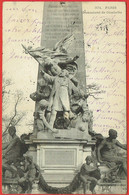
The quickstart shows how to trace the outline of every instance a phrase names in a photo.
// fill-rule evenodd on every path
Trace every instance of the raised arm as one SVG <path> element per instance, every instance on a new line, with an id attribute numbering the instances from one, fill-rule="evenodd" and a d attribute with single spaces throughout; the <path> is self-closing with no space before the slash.
<path id="1" fill-rule="evenodd" d="M 121 148 L 125 150 L 127 150 L 127 145 L 125 144 L 121 144 L 117 139 L 116 141 L 116 145 Z"/>
<path id="2" fill-rule="evenodd" d="M 53 83 L 55 79 L 55 77 L 53 76 L 51 76 L 43 71 L 42 69 L 40 72 L 43 78 L 44 79 L 50 83 L 50 84 L 54 84 Z"/>

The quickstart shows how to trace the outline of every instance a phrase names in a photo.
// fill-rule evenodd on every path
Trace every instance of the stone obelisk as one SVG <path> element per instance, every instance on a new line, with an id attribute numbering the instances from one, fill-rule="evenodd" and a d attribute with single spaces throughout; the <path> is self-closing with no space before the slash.
<path id="1" fill-rule="evenodd" d="M 78 71 L 76 76 L 79 82 L 81 88 L 82 88 L 84 92 L 86 88 L 86 80 L 85 65 L 85 61 L 84 40 L 83 24 L 82 7 L 82 3 L 80 2 L 45 2 L 44 5 L 43 19 L 42 34 L 41 41 L 41 45 L 46 48 L 52 49 L 55 45 L 58 42 L 69 34 L 74 34 L 75 38 L 75 42 L 74 42 L 70 51 L 68 51 L 70 56 L 74 57 L 74 56 L 78 55 L 80 57 L 77 61 L 78 67 Z"/>

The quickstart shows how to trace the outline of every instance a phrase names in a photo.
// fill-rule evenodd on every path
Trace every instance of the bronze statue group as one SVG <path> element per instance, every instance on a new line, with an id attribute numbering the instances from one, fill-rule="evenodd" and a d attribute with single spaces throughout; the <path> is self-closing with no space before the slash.
<path id="1" fill-rule="evenodd" d="M 96 185 L 99 185 L 100 180 L 104 179 L 101 175 L 101 163 L 109 167 L 109 171 L 107 173 L 108 178 L 108 182 L 115 182 L 121 179 L 122 173 L 126 178 L 127 172 L 126 163 L 126 159 L 119 155 L 118 151 L 118 147 L 126 150 L 126 145 L 121 144 L 117 139 L 117 131 L 113 129 L 109 129 L 109 137 L 101 139 L 101 141 L 96 148 L 96 154 L 97 164 L 94 160 L 94 156 L 87 156 L 85 160 L 86 162 L 81 166 L 80 170 L 69 185 L 63 188 L 58 188 L 49 186 L 44 179 L 42 174 L 38 165 L 33 162 L 33 158 L 26 153 L 28 149 L 27 145 L 25 144 L 24 139 L 27 139 L 27 135 L 23 134 L 20 139 L 16 134 L 16 129 L 14 126 L 10 126 L 8 131 L 12 139 L 9 143 L 3 146 L 2 167 L 3 179 L 8 177 L 8 172 L 12 173 L 11 178 L 17 181 L 18 189 L 18 193 L 31 193 L 35 180 L 43 190 L 48 193 L 59 194 L 68 194 L 74 192 L 82 183 L 83 190 L 86 195 L 88 185 L 90 191 L 94 194 L 96 193 L 95 190 Z M 99 136 L 97 134 L 93 136 Z M 114 178 L 114 173 L 116 174 Z"/>
<path id="2" fill-rule="evenodd" d="M 46 49 L 42 47 L 34 49 L 30 47 L 26 48 L 24 45 L 23 48 L 25 49 L 25 53 L 29 53 L 34 59 L 38 61 L 39 65 L 39 69 L 37 87 L 37 91 L 29 95 L 31 99 L 36 102 L 36 109 L 34 114 L 35 124 L 35 128 L 39 131 L 43 132 L 44 131 L 49 130 L 54 133 L 58 133 L 58 129 L 62 129 L 75 128 L 84 132 L 86 128 L 86 121 L 89 125 L 88 131 L 92 131 L 92 112 L 88 108 L 86 100 L 88 98 L 88 94 L 84 93 L 80 86 L 77 78 L 75 77 L 79 67 L 76 61 L 79 57 L 78 56 L 72 57 L 68 55 L 66 50 L 62 46 L 60 40 L 60 44 L 55 46 L 57 47 L 52 50 Z M 66 37 L 65 41 L 70 38 Z"/>

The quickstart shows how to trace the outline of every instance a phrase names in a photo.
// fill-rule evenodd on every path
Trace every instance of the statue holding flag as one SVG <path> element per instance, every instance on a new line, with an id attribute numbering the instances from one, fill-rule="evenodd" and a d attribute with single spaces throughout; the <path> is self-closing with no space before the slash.
<path id="1" fill-rule="evenodd" d="M 75 39 L 73 34 L 67 36 L 58 42 L 52 50 L 41 47 L 34 49 L 31 47 L 26 48 L 26 47 L 22 45 L 25 50 L 25 54 L 30 54 L 39 64 L 39 75 L 37 92 L 34 93 L 30 95 L 31 99 L 35 101 L 37 101 L 37 103 L 43 99 L 47 101 L 48 101 L 48 106 L 45 112 L 45 115 L 48 122 L 52 129 L 53 128 L 62 128 L 67 129 L 71 121 L 74 117 L 75 113 L 72 112 L 72 102 L 74 97 L 77 96 L 84 97 L 85 95 L 83 91 L 79 88 L 79 84 L 78 81 L 75 76 L 78 70 L 78 65 L 75 61 L 80 57 L 76 55 L 77 56 L 73 57 L 69 56 L 68 51 L 70 46 L 74 40 Z M 55 124 L 57 117 L 61 121 L 59 122 L 64 124 L 60 125 L 58 121 L 55 126 Z M 42 87 L 43 90 L 41 95 L 41 93 L 40 92 Z M 48 93 L 46 94 L 46 89 Z M 37 110 L 38 112 L 38 107 Z"/>

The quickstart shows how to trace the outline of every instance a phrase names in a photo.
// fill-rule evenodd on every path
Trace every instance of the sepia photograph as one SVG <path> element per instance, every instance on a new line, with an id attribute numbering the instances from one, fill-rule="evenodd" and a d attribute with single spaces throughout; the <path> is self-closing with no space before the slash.
<path id="1" fill-rule="evenodd" d="M 127 25 L 126 18 L 126 2 L 112 1 L 107 2 L 95 1 L 43 1 L 3 1 L 2 32 L 3 41 L 2 66 L 2 185 L 2 194 L 127 194 L 127 108 L 126 104 L 127 98 L 126 91 L 127 87 L 126 78 L 126 29 Z"/>

